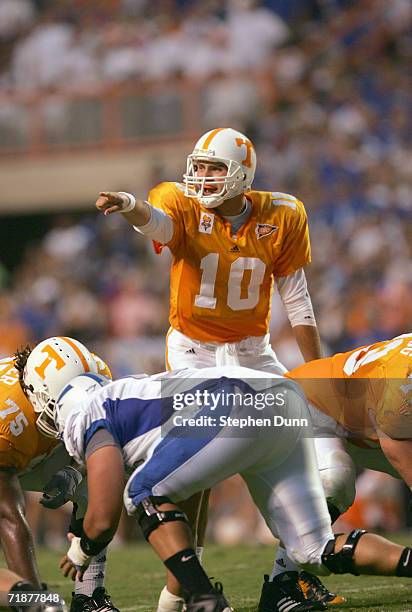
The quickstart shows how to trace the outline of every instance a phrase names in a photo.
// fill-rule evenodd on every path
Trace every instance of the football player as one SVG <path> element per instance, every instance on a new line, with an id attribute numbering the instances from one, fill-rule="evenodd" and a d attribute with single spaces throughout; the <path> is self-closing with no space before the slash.
<path id="1" fill-rule="evenodd" d="M 163 182 L 151 189 L 147 202 L 126 193 L 101 192 L 95 206 L 106 215 L 120 211 L 136 231 L 154 240 L 158 253 L 167 245 L 173 256 L 170 279 L 170 328 L 166 338 L 166 367 L 171 370 L 186 367 L 200 368 L 228 364 L 236 364 L 282 375 L 286 370 L 279 361 L 269 342 L 269 325 L 272 290 L 276 285 L 290 321 L 297 342 L 305 360 L 321 358 L 319 336 L 303 267 L 310 262 L 310 245 L 306 214 L 303 204 L 294 196 L 283 193 L 254 191 L 252 185 L 256 168 L 256 154 L 252 142 L 243 134 L 230 128 L 217 128 L 206 133 L 197 142 L 187 160 L 187 167 L 182 183 Z M 177 601 L 164 589 L 157 612 L 174 612 L 180 609 Z M 208 495 L 205 491 L 202 512 L 203 521 L 198 526 L 199 545 L 202 549 Z M 191 502 L 184 508 L 194 511 Z M 178 593 L 172 583 L 169 590 Z"/>
<path id="2" fill-rule="evenodd" d="M 23 490 L 32 491 L 46 491 L 41 502 L 47 507 L 58 507 L 71 498 L 79 507 L 80 516 L 84 514 L 86 503 L 86 486 L 79 483 L 83 476 L 70 465 L 71 461 L 62 444 L 50 437 L 47 422 L 38 422 L 36 396 L 32 394 L 32 403 L 28 400 L 23 390 L 20 378 L 31 350 L 27 347 L 14 356 L 0 361 L 0 539 L 8 567 L 38 588 L 41 584 L 35 557 L 33 540 L 25 515 Z M 90 372 L 102 373 L 110 377 L 110 370 L 100 358 L 90 353 L 82 344 L 71 338 L 61 337 L 44 340 L 34 349 L 38 359 L 36 366 L 37 384 L 41 394 L 47 395 L 47 387 L 44 382 L 45 372 L 48 372 L 48 385 L 63 384 L 79 371 L 83 372 L 86 365 Z M 75 612 L 85 609 L 90 610 L 99 609 L 114 610 L 102 585 L 102 579 L 94 579 L 97 574 L 104 576 L 105 562 L 101 554 L 83 583 L 76 582 L 71 608 Z M 100 596 L 99 602 L 95 603 L 91 596 L 97 586 L 96 598 Z"/>
<path id="3" fill-rule="evenodd" d="M 154 240 L 159 252 L 166 245 L 173 255 L 170 282 L 170 328 L 166 342 L 168 370 L 184 367 L 207 367 L 230 362 L 266 371 L 282 373 L 286 370 L 279 362 L 269 343 L 270 303 L 274 282 L 278 287 L 301 351 L 306 360 L 320 358 L 319 337 L 303 268 L 310 260 L 310 248 L 306 214 L 302 203 L 293 196 L 277 192 L 259 192 L 251 189 L 256 167 L 256 154 L 252 143 L 246 136 L 230 128 L 219 128 L 206 133 L 199 139 L 187 160 L 187 170 L 181 183 L 162 183 L 151 189 L 147 202 L 130 194 L 102 192 L 96 203 L 97 208 L 107 214 L 121 212 L 129 223 L 140 233 Z"/>
<path id="4" fill-rule="evenodd" d="M 405 334 L 395 338 L 301 365 L 285 374 L 298 382 L 305 392 L 312 418 L 314 441 L 322 483 L 333 522 L 352 505 L 355 495 L 356 468 L 367 468 L 387 473 L 403 480 L 412 490 L 412 334 Z M 294 567 L 283 548 L 279 546 L 270 580 Z M 322 598 L 322 585 L 313 591 L 314 578 L 302 572 L 300 576 L 300 587 L 311 597 Z M 269 602 L 260 611 L 271 612 Z"/>
<path id="5" fill-rule="evenodd" d="M 221 587 L 212 585 L 196 556 L 192 534 L 186 517 L 179 507 L 179 502 L 237 473 L 243 477 L 256 504 L 273 534 L 284 541 L 289 555 L 295 562 L 317 573 L 361 573 L 412 577 L 412 550 L 358 529 L 346 534 L 334 535 L 317 467 L 307 404 L 300 387 L 293 380 L 237 366 L 224 366 L 219 368 L 189 369 L 147 377 L 128 377 L 112 382 L 105 378 L 86 373 L 75 378 L 63 388 L 51 407 L 43 406 L 49 423 L 54 412 L 56 436 L 61 435 L 69 453 L 78 463 L 86 465 L 88 478 L 88 504 L 81 536 L 72 536 L 70 548 L 60 564 L 64 575 L 74 579 L 86 570 L 91 558 L 107 546 L 116 531 L 124 500 L 128 513 L 135 514 L 145 536 L 166 566 L 185 589 L 187 612 L 231 612 Z M 294 572 L 285 572 L 271 582 L 266 582 L 263 596 L 277 612 L 327 609 L 326 605 L 309 603 L 298 588 Z M 239 423 L 249 423 L 254 413 L 249 406 L 259 400 L 265 404 L 264 417 L 268 419 L 268 430 L 239 430 Z M 288 415 L 294 426 L 282 423 L 275 429 L 269 423 L 280 414 Z M 134 469 L 125 488 L 123 478 L 124 468 Z M 30 357 L 25 376 L 25 384 L 30 385 Z"/>

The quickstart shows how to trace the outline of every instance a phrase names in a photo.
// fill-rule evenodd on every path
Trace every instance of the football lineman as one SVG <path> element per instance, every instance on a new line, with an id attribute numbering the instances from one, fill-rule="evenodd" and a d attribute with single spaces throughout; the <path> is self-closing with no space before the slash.
<path id="1" fill-rule="evenodd" d="M 77 373 L 83 372 L 86 365 L 90 372 L 102 373 L 110 377 L 110 370 L 100 358 L 92 354 L 78 341 L 65 337 L 43 340 L 32 352 L 27 348 L 0 362 L 0 539 L 9 568 L 37 587 L 41 586 L 35 556 L 32 536 L 25 517 L 23 491 L 47 491 L 41 502 L 47 507 L 58 507 L 70 499 L 79 507 L 80 516 L 84 513 L 87 501 L 85 483 L 81 483 L 82 475 L 70 466 L 71 460 L 64 448 L 54 437 L 50 437 L 47 421 L 39 418 L 37 396 L 47 398 L 49 387 L 58 384 L 59 388 Z M 105 561 L 101 555 L 96 567 L 92 568 L 84 583 L 76 582 L 71 610 L 77 612 L 83 609 L 87 600 L 90 610 L 100 608 L 103 601 L 96 603 L 91 598 L 94 588 L 100 587 L 96 594 L 102 598 L 108 597 L 102 586 L 102 580 L 95 581 L 94 575 L 101 572 L 104 577 Z M 31 353 L 33 369 L 29 384 L 22 387 L 20 378 Z M 45 373 L 48 373 L 48 384 L 44 383 Z M 112 606 L 106 610 L 115 610 Z"/>
<path id="2" fill-rule="evenodd" d="M 145 536 L 164 563 L 183 587 L 188 611 L 231 612 L 221 587 L 213 586 L 196 557 L 192 534 L 186 517 L 179 507 L 179 502 L 237 473 L 243 477 L 256 504 L 273 534 L 284 541 L 289 555 L 296 563 L 317 573 L 363 573 L 412 577 L 412 549 L 395 544 L 359 529 L 347 534 L 334 535 L 316 463 L 308 408 L 301 389 L 292 380 L 237 366 L 224 366 L 219 368 L 189 369 L 147 377 L 128 377 L 112 382 L 104 377 L 86 373 L 70 380 L 52 405 L 43 405 L 49 422 L 53 411 L 56 436 L 61 435 L 69 453 L 78 463 L 86 465 L 88 478 L 88 504 L 81 535 L 72 538 L 70 548 L 60 564 L 64 575 L 72 577 L 81 576 L 88 566 L 91 557 L 107 546 L 116 531 L 123 503 L 130 514 L 135 514 Z M 270 602 L 270 611 L 327 609 L 325 604 L 309 605 L 298 588 L 294 572 L 285 572 L 264 586 L 263 599 Z M 254 429 L 252 405 L 263 402 L 267 427 Z M 124 489 L 123 477 L 125 468 L 134 469 Z M 272 423 L 281 413 L 289 418 L 273 428 Z"/>
<path id="3" fill-rule="evenodd" d="M 243 134 L 230 128 L 217 128 L 206 133 L 197 142 L 187 160 L 187 167 L 182 183 L 163 182 L 151 189 L 147 202 L 126 193 L 101 192 L 95 206 L 106 215 L 119 211 L 136 231 L 154 240 L 158 253 L 167 245 L 173 256 L 170 280 L 170 328 L 166 338 L 166 367 L 171 370 L 186 367 L 200 368 L 228 364 L 236 364 L 282 375 L 286 370 L 279 361 L 269 342 L 269 326 L 272 289 L 276 284 L 304 359 L 309 360 L 320 358 L 320 342 L 303 267 L 310 262 L 310 245 L 306 214 L 303 204 L 294 196 L 278 192 L 260 192 L 251 189 L 256 169 L 256 154 L 252 142 Z M 157 612 L 173 612 L 180 608 L 165 589 Z M 200 546 L 205 525 L 199 526 Z"/>
<path id="4" fill-rule="evenodd" d="M 331 513 L 335 519 L 352 504 L 355 496 L 355 465 L 385 472 L 402 479 L 412 489 L 412 468 L 411 464 L 412 450 L 412 334 L 405 334 L 389 340 L 384 341 L 302 365 L 287 374 L 299 383 L 304 390 L 309 401 L 313 419 L 315 442 L 323 451 L 317 455 L 321 476 Z"/>
<path id="5" fill-rule="evenodd" d="M 297 381 L 306 393 L 312 418 L 314 441 L 322 483 L 333 522 L 352 505 L 355 498 L 356 468 L 367 468 L 387 473 L 402 480 L 412 489 L 412 470 L 411 466 L 412 446 L 412 334 L 405 334 L 395 338 L 304 364 L 292 370 L 285 375 Z M 282 547 L 277 553 L 270 580 L 295 566 L 288 558 Z M 322 597 L 322 586 L 314 593 L 312 588 L 313 578 L 302 573 L 300 577 L 300 587 L 311 596 Z M 269 602 L 260 612 L 271 612 Z"/>

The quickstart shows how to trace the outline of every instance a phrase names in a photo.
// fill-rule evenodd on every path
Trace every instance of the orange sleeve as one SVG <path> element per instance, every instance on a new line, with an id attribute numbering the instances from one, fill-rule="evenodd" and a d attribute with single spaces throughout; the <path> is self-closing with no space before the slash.
<path id="1" fill-rule="evenodd" d="M 184 238 L 184 224 L 178 190 L 173 183 L 160 183 L 150 190 L 148 197 L 148 201 L 151 205 L 164 211 L 172 220 L 174 229 L 172 239 L 166 245 L 163 245 L 156 241 L 153 242 L 156 253 L 161 253 L 163 246 L 166 246 L 173 252 L 177 250 L 177 248 L 182 242 Z"/>
<path id="2" fill-rule="evenodd" d="M 284 237 L 281 252 L 275 263 L 274 274 L 276 277 L 289 275 L 311 262 L 311 254 L 309 234 L 306 212 L 302 203 L 297 199 L 297 206 L 296 210 L 287 209 L 285 222 Z"/>

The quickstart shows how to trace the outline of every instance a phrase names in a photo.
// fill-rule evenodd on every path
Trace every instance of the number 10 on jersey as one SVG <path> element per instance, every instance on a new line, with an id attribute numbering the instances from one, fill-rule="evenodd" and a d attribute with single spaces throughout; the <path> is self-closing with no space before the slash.
<path id="1" fill-rule="evenodd" d="M 230 266 L 228 279 L 227 306 L 234 311 L 244 310 L 253 308 L 258 304 L 260 295 L 260 287 L 264 279 L 266 267 L 263 261 L 257 258 L 238 257 Z M 200 266 L 202 271 L 201 282 L 199 292 L 195 297 L 195 306 L 202 308 L 215 309 L 219 296 L 215 297 L 215 285 L 217 276 L 219 272 L 219 253 L 210 253 L 201 259 Z M 250 271 L 250 276 L 246 291 L 242 284 L 246 271 Z M 246 296 L 242 296 L 242 289 Z"/>

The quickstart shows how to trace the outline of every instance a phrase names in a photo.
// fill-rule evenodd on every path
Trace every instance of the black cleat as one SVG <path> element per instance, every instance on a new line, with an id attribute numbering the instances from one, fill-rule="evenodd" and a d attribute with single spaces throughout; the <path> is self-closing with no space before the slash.
<path id="1" fill-rule="evenodd" d="M 106 591 L 104 587 L 97 587 L 93 592 L 92 599 L 97 607 L 94 608 L 95 612 L 120 612 L 118 608 L 115 607 L 112 601 L 110 595 Z"/>
<path id="2" fill-rule="evenodd" d="M 307 572 L 301 571 L 298 579 L 299 585 L 304 594 L 305 598 L 312 600 L 321 601 L 329 606 L 335 606 L 340 605 L 346 602 L 346 598 L 340 595 L 330 592 L 326 586 L 321 581 L 318 577 Z"/>
<path id="3" fill-rule="evenodd" d="M 306 599 L 298 583 L 298 573 L 289 571 L 276 576 L 272 582 L 269 582 L 269 576 L 265 575 L 260 599 L 258 607 L 258 612 L 308 612 L 314 610 L 326 610 L 327 607 L 325 603 L 318 601 Z"/>
<path id="4" fill-rule="evenodd" d="M 110 597 L 103 587 L 96 587 L 91 597 L 81 594 L 73 594 L 71 603 L 70 612 L 120 612 L 113 604 Z"/>
<path id="5" fill-rule="evenodd" d="M 232 609 L 229 605 L 223 594 L 223 588 L 221 583 L 216 583 L 214 589 L 210 593 L 190 596 L 186 603 L 186 612 L 232 612 Z"/>
<path id="6" fill-rule="evenodd" d="M 91 597 L 82 594 L 78 594 L 72 593 L 72 599 L 70 608 L 70 612 L 93 612 L 95 609 L 95 604 Z"/>

